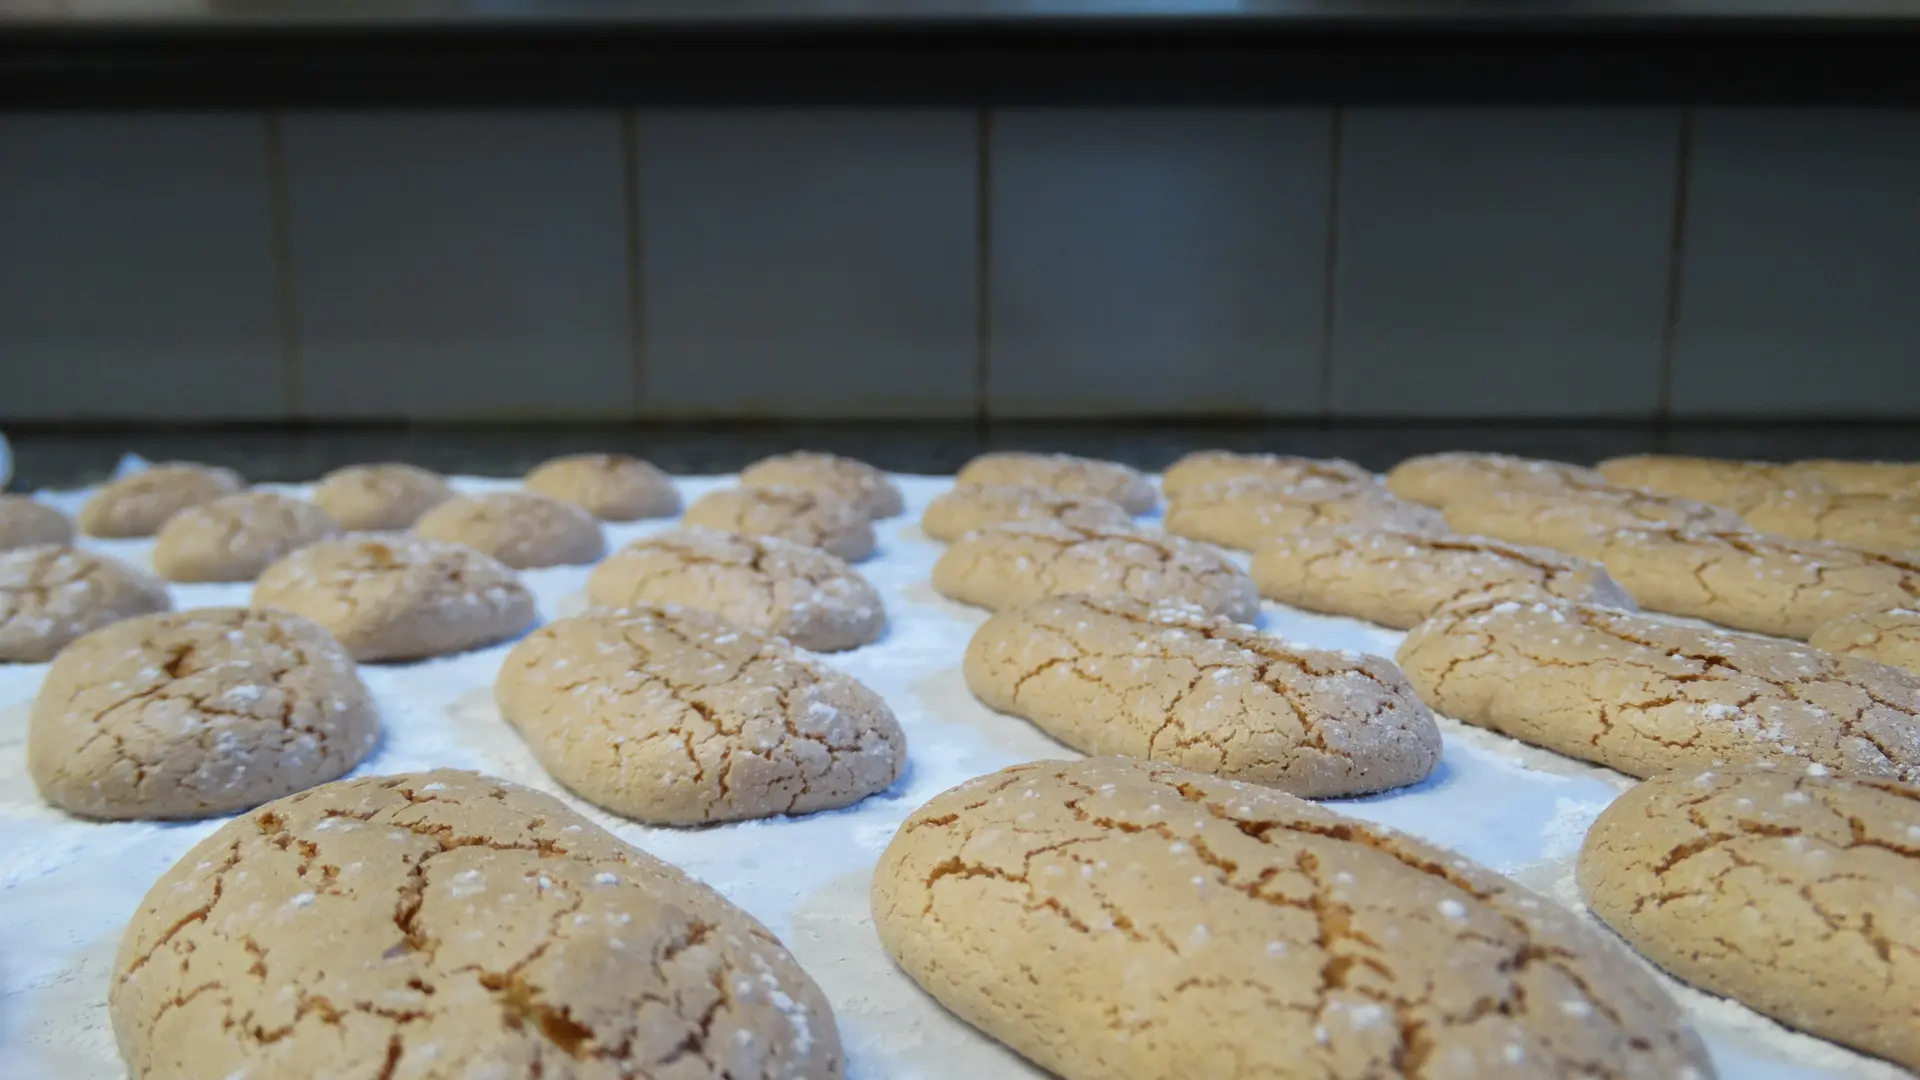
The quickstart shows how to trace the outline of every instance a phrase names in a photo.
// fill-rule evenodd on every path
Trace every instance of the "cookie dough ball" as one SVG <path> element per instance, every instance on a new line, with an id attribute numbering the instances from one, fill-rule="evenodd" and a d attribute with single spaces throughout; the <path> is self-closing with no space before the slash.
<path id="1" fill-rule="evenodd" d="M 1162 493 L 1171 500 L 1186 492 L 1210 485 L 1252 478 L 1285 485 L 1314 481 L 1326 483 L 1365 484 L 1376 482 L 1376 476 L 1358 464 L 1342 459 L 1301 457 L 1269 454 L 1246 454 L 1223 451 L 1204 451 L 1187 455 L 1166 469 L 1161 481 Z"/>
<path id="2" fill-rule="evenodd" d="M 152 536 L 174 513 L 242 490 L 245 485 L 238 473 L 228 469 L 191 463 L 169 463 L 156 466 L 109 483 L 88 500 L 77 519 L 82 532 L 90 536 L 106 538 L 127 538 Z"/>
<path id="3" fill-rule="evenodd" d="M 155 569 L 166 579 L 179 582 L 249 582 L 274 561 L 301 547 L 338 534 L 340 528 L 318 507 L 303 500 L 268 492 L 246 492 L 183 510 L 168 520 L 157 536 L 152 556 Z"/>
<path id="4" fill-rule="evenodd" d="M 1117 503 L 1131 514 L 1148 513 L 1156 507 L 1157 500 L 1152 484 L 1139 471 L 1118 463 L 1069 455 L 1016 452 L 999 452 L 977 456 L 965 465 L 955 477 L 956 484 L 1020 484 L 1043 487 L 1066 494 L 1099 497 Z"/>
<path id="5" fill-rule="evenodd" d="M 355 465 L 326 474 L 315 487 L 312 501 L 343 528 L 352 531 L 384 531 L 410 528 L 426 511 L 453 497 L 454 493 L 441 475 L 405 463 Z"/>
<path id="6" fill-rule="evenodd" d="M 503 714 L 519 731 L 548 772 L 580 796 L 612 812 L 644 822 L 687 825 L 813 812 L 849 806 L 892 785 L 906 762 L 906 738 L 883 699 L 853 678 L 801 657 L 787 644 L 691 609 L 655 607 L 596 613 L 548 624 L 515 646 L 503 664 L 495 692 Z"/>
<path id="7" fill-rule="evenodd" d="M 379 725 L 372 699 L 343 648 L 317 624 L 286 612 L 214 608 L 135 617 L 95 631 L 70 644 L 53 663 L 31 713 L 27 744 L 28 771 L 47 802 L 76 814 L 104 819 L 193 818 L 248 808 L 338 777 L 359 763 L 377 742 Z"/>
<path id="8" fill-rule="evenodd" d="M 589 513 L 576 506 L 547 496 L 521 492 L 501 492 L 450 499 L 421 516 L 413 530 L 423 537 L 468 546 L 517 569 L 589 564 L 605 554 L 605 540 L 600 526 Z"/>
<path id="9" fill-rule="evenodd" d="M 747 535 L 778 537 L 817 548 L 849 561 L 860 561 L 875 551 L 875 538 L 869 517 L 855 504 L 832 495 L 797 488 L 744 486 L 714 490 L 694 501 L 683 518 L 686 525 Z"/>
<path id="10" fill-rule="evenodd" d="M 891 518 L 904 512 L 903 498 L 897 486 L 880 470 L 864 462 L 831 454 L 812 452 L 795 452 L 763 459 L 747 467 L 740 475 L 740 484 L 750 487 L 788 487 L 817 492 L 851 502 L 871 519 Z"/>
<path id="11" fill-rule="evenodd" d="M 0 552 L 0 662 L 40 662 L 50 659 L 72 640 L 92 630 L 130 617 L 168 610 L 172 603 L 164 583 L 110 558 L 62 545 L 43 545 Z"/>
<path id="12" fill-rule="evenodd" d="M 524 482 L 526 490 L 571 504 L 604 521 L 625 522 L 679 514 L 682 500 L 668 475 L 646 461 L 620 454 L 579 454 L 552 459 L 526 474 Z"/>
<path id="13" fill-rule="evenodd" d="M 1393 494 L 1412 502 L 1444 508 L 1460 497 L 1499 491 L 1550 491 L 1607 485 L 1607 480 L 1597 471 L 1567 463 L 1501 454 L 1469 452 L 1449 452 L 1408 458 L 1387 473 L 1384 481 Z"/>
<path id="14" fill-rule="evenodd" d="M 1067 495 L 1035 485 L 959 485 L 931 501 L 921 520 L 922 531 L 932 539 L 950 542 L 978 528 L 1007 523 L 1030 521 L 1056 521 L 1071 527 L 1098 529 L 1126 529 L 1133 524 L 1131 516 L 1114 501 L 1090 496 Z"/>
<path id="15" fill-rule="evenodd" d="M 74 525 L 63 513 L 26 496 L 0 494 L 0 551 L 47 544 L 69 544 L 74 538 Z"/>
<path id="16" fill-rule="evenodd" d="M 331 632 L 357 661 L 412 660 L 459 652 L 508 638 L 528 628 L 536 614 L 532 596 L 513 571 L 495 559 L 462 545 L 420 537 L 333 539 L 303 548 L 267 568 L 254 586 L 253 607 L 281 609 L 310 618 Z"/>
<path id="17" fill-rule="evenodd" d="M 1860 657 L 1902 668 L 1920 675 L 1920 612 L 1902 607 L 1841 616 L 1818 627 L 1808 639 L 1812 647 L 1832 654 Z"/>

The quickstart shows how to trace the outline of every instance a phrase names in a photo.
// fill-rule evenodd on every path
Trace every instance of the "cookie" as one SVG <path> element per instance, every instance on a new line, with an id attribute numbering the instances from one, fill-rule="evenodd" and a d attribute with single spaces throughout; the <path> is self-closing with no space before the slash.
<path id="1" fill-rule="evenodd" d="M 933 539 L 949 542 L 977 528 L 1020 521 L 1057 521 L 1072 527 L 1100 529 L 1126 529 L 1133 525 L 1132 517 L 1116 503 L 1098 497 L 1061 494 L 1050 489 L 1026 485 L 993 484 L 989 485 L 959 485 L 930 501 L 920 523 L 923 532 Z"/>
<path id="2" fill-rule="evenodd" d="M 1172 1080 L 1176 1078 L 1571 1077 L 1712 1078 L 1708 1054 L 1663 989 L 1617 944 L 1567 910 L 1452 852 L 1273 790 L 1158 764 L 1100 758 L 1015 765 L 940 794 L 905 820 L 876 867 L 870 903 L 881 942 L 906 973 L 953 1013 L 1064 1080 Z"/>
<path id="3" fill-rule="evenodd" d="M 27 496 L 0 494 L 0 551 L 49 544 L 70 544 L 76 535 L 74 525 L 64 514 L 52 507 L 38 502 Z"/>
<path id="4" fill-rule="evenodd" d="M 1232 548 L 1255 551 L 1277 538 L 1308 528 L 1329 525 L 1356 525 L 1440 533 L 1447 529 L 1438 511 L 1399 499 L 1378 483 L 1311 480 L 1292 485 L 1255 478 L 1228 482 L 1190 490 L 1169 501 L 1164 527 L 1171 533 Z"/>
<path id="5" fill-rule="evenodd" d="M 245 485 L 238 473 L 228 469 L 192 463 L 173 463 L 157 465 L 114 481 L 101 488 L 83 506 L 78 517 L 79 528 L 85 535 L 104 538 L 128 538 L 152 536 L 177 511 L 241 491 Z"/>
<path id="6" fill-rule="evenodd" d="M 194 818 L 246 809 L 339 777 L 360 762 L 377 742 L 380 726 L 372 698 L 342 647 L 316 623 L 284 612 L 211 608 L 128 618 L 80 637 L 58 655 L 31 710 L 26 759 L 34 783 L 48 802 L 75 814 L 103 819 Z"/>
<path id="7" fill-rule="evenodd" d="M 1623 488 L 1495 491 L 1453 499 L 1444 509 L 1446 523 L 1456 532 L 1493 538 L 1519 544 L 1549 548 L 1595 558 L 1611 534 L 1623 529 L 1682 529 L 1737 530 L 1746 527 L 1735 511 L 1694 500 Z"/>
<path id="8" fill-rule="evenodd" d="M 1300 457 L 1261 453 L 1247 454 L 1216 450 L 1187 454 L 1166 469 L 1161 479 L 1161 491 L 1171 501 L 1184 493 L 1213 484 L 1244 479 L 1257 479 L 1288 485 L 1309 481 L 1356 484 L 1373 483 L 1377 478 L 1365 468 L 1344 459 Z"/>
<path id="9" fill-rule="evenodd" d="M 1767 462 L 1674 455 L 1633 455 L 1600 461 L 1595 470 L 1610 484 L 1701 501 L 1743 513 L 1779 490 L 1794 488 L 1796 481 L 1782 466 Z M 1813 484 L 1812 478 L 1804 478 L 1801 484 Z"/>
<path id="10" fill-rule="evenodd" d="M 642 605 L 678 605 L 708 612 L 760 633 L 782 636 L 802 648 L 819 652 L 842 651 L 873 643 L 883 635 L 888 621 L 879 592 L 844 561 L 816 548 L 772 537 L 755 537 L 695 528 L 678 528 L 648 536 L 613 554 L 592 572 L 586 583 L 586 596 L 596 607 L 621 608 Z"/>
<path id="11" fill-rule="evenodd" d="M 428 510 L 453 497 L 454 492 L 442 475 L 401 462 L 350 466 L 324 475 L 313 491 L 313 501 L 344 529 L 355 531 L 389 531 L 409 528 Z"/>
<path id="12" fill-rule="evenodd" d="M 1920 990 L 1920 791 L 1891 784 L 1849 781 L 1796 768 L 1748 768 L 1661 776 L 1630 789 L 1602 811 L 1587 835 L 1577 863 L 1577 880 L 1590 908 L 1638 951 L 1679 978 L 1752 1007 L 1788 1025 L 1920 1069 L 1920 1025 L 1914 1021 Z"/>
<path id="13" fill-rule="evenodd" d="M 1813 459 L 1794 462 L 1786 470 L 1795 477 L 1810 478 L 1818 484 L 1839 492 L 1896 495 L 1920 495 L 1920 463 L 1904 462 Z"/>
<path id="14" fill-rule="evenodd" d="M 681 510 L 681 499 L 669 476 L 648 462 L 625 455 L 589 453 L 554 458 L 533 469 L 523 478 L 526 490 L 574 505 L 602 521 L 627 522 L 648 518 L 676 516 Z"/>
<path id="15" fill-rule="evenodd" d="M 1558 490 L 1606 485 L 1606 479 L 1594 470 L 1562 462 L 1501 454 L 1468 452 L 1448 452 L 1407 458 L 1385 475 L 1385 485 L 1400 498 L 1425 505 L 1444 508 L 1457 498 L 1494 491 L 1519 490 Z"/>
<path id="16" fill-rule="evenodd" d="M 853 503 L 871 520 L 896 517 L 904 511 L 904 504 L 900 490 L 882 471 L 862 461 L 826 453 L 801 451 L 767 457 L 753 463 L 740 473 L 740 484 L 749 487 L 799 488 Z"/>
<path id="17" fill-rule="evenodd" d="M 249 582 L 274 561 L 303 546 L 339 534 L 339 526 L 314 504 L 277 493 L 254 491 L 228 496 L 181 511 L 168 520 L 157 535 L 152 554 L 154 568 L 166 579 L 179 582 Z"/>
<path id="18" fill-rule="evenodd" d="M 1920 781 L 1920 678 L 1895 668 L 1757 635 L 1702 629 L 1619 610 L 1555 600 L 1526 603 L 1502 600 L 1452 606 L 1410 632 L 1398 650 L 1398 662 L 1423 700 L 1441 714 L 1635 776 L 1781 758 L 1810 760 L 1848 776 Z"/>
<path id="19" fill-rule="evenodd" d="M 1440 758 L 1441 737 L 1432 715 L 1391 663 L 1376 657 L 1295 646 L 1221 618 L 1129 600 L 1066 596 L 1048 598 L 994 615 L 974 633 L 962 669 L 971 692 L 988 707 L 1025 718 L 1078 751 L 1155 760 L 1316 798 L 1377 792 L 1418 782 L 1428 776 Z"/>
<path id="20" fill-rule="evenodd" d="M 1623 530 L 1607 536 L 1594 555 L 1644 609 L 1707 620 L 1739 629 L 1804 640 L 1820 626 L 1843 615 L 1916 603 L 1920 598 L 1920 560 L 1844 546 L 1741 531 L 1666 530 Z"/>
<path id="21" fill-rule="evenodd" d="M 491 557 L 461 545 L 420 537 L 402 537 L 326 540 L 297 551 L 267 568 L 254 586 L 253 607 L 286 610 L 310 618 L 331 632 L 357 661 L 415 660 L 463 651 L 517 635 L 536 619 L 533 598 L 512 570 Z"/>
<path id="22" fill-rule="evenodd" d="M 0 662 L 39 662 L 49 660 L 71 641 L 92 630 L 134 616 L 169 610 L 171 603 L 166 586 L 159 580 L 107 557 L 61 545 L 42 545 L 0 552 Z"/>
<path id="23" fill-rule="evenodd" d="M 496 492 L 451 498 L 423 514 L 412 531 L 426 538 L 468 546 L 516 569 L 589 564 L 605 555 L 606 543 L 600 526 L 591 514 L 575 505 L 542 495 L 525 492 Z"/>
<path id="24" fill-rule="evenodd" d="M 1057 522 L 1030 522 L 994 526 L 969 533 L 951 544 L 932 569 L 932 585 L 945 597 L 998 612 L 1046 597 L 1076 593 L 1099 597 L 1124 597 L 1148 603 L 1184 604 L 1240 622 L 1253 623 L 1259 615 L 1258 592 L 1246 574 L 1211 548 L 1182 538 L 1141 531 L 1073 528 Z"/>
<path id="25" fill-rule="evenodd" d="M 1781 489 L 1743 511 L 1746 524 L 1757 531 L 1800 539 L 1819 540 L 1884 551 L 1920 554 L 1920 495 L 1853 494 L 1801 489 Z"/>
<path id="26" fill-rule="evenodd" d="M 692 825 L 843 808 L 886 789 L 900 776 L 906 761 L 906 738 L 883 699 L 853 678 L 801 657 L 791 646 L 693 609 L 645 607 L 563 619 L 533 632 L 509 653 L 495 686 L 498 705 L 551 775 L 581 797 L 618 815 L 655 824 Z"/>
<path id="27" fill-rule="evenodd" d="M 839 1080 L 845 1068 L 834 1019 L 822 994 L 771 932 L 710 888 L 614 837 L 552 797 L 471 773 L 443 770 L 335 782 L 268 805 L 224 825 L 194 847 L 149 889 L 121 939 L 108 990 L 108 1013 L 129 1073 L 144 1080 L 345 1078 L 497 1078 L 728 1077 L 740 1080 Z"/>
<path id="28" fill-rule="evenodd" d="M 848 561 L 860 561 L 875 551 L 875 538 L 870 519 L 854 503 L 838 497 L 797 488 L 740 486 L 713 490 L 693 502 L 682 519 L 685 525 L 747 535 L 776 537 L 817 548 Z"/>
<path id="29" fill-rule="evenodd" d="M 1907 608 L 1893 608 L 1842 616 L 1822 624 L 1813 631 L 1808 640 L 1812 647 L 1831 653 L 1873 660 L 1920 674 L 1920 611 Z"/>
<path id="30" fill-rule="evenodd" d="M 1398 629 L 1411 628 L 1449 604 L 1469 600 L 1555 597 L 1632 610 L 1635 602 L 1595 562 L 1543 548 L 1525 547 L 1479 537 L 1351 527 L 1316 527 L 1276 538 L 1253 555 L 1251 575 L 1263 596 L 1301 609 L 1355 617 Z"/>
<path id="31" fill-rule="evenodd" d="M 1118 463 L 1069 455 L 1019 452 L 1000 452 L 980 455 L 968 462 L 954 478 L 957 485 L 1014 484 L 1043 487 L 1063 494 L 1098 497 L 1117 503 L 1130 514 L 1148 513 L 1156 507 L 1157 501 L 1152 484 L 1137 470 Z"/>

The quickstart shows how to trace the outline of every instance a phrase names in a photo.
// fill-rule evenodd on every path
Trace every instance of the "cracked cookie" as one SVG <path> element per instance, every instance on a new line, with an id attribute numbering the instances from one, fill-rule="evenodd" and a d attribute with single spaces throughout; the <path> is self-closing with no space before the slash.
<path id="1" fill-rule="evenodd" d="M 1768 462 L 1657 454 L 1617 457 L 1600 462 L 1595 469 L 1609 483 L 1620 487 L 1637 488 L 1663 495 L 1692 499 L 1744 513 L 1777 491 L 1815 484 L 1811 478 L 1793 478 L 1783 466 Z"/>
<path id="2" fill-rule="evenodd" d="M 854 503 L 834 495 L 797 488 L 738 486 L 711 491 L 694 501 L 682 519 L 684 525 L 754 536 L 770 536 L 814 547 L 851 562 L 867 558 L 875 551 L 875 537 L 870 518 Z"/>
<path id="3" fill-rule="evenodd" d="M 523 631 L 537 617 L 532 596 L 512 570 L 491 557 L 464 546 L 419 536 L 326 540 L 297 551 L 264 570 L 254 587 L 252 607 L 281 609 L 310 618 L 331 632 L 357 661 L 415 660 L 458 652 L 505 639 Z"/>
<path id="4" fill-rule="evenodd" d="M 1595 558 L 1609 535 L 1621 529 L 1689 528 L 1739 531 L 1746 526 L 1734 511 L 1694 500 L 1629 489 L 1608 487 L 1551 491 L 1497 491 L 1455 498 L 1444 509 L 1446 523 L 1456 532 L 1558 550 Z"/>
<path id="5" fill-rule="evenodd" d="M 997 452 L 975 456 L 956 475 L 955 484 L 1016 484 L 1042 487 L 1065 494 L 1098 497 L 1117 503 L 1130 514 L 1148 513 L 1156 507 L 1157 499 L 1151 482 L 1137 470 L 1118 463 L 1071 455 L 1022 452 Z"/>
<path id="6" fill-rule="evenodd" d="M 49 544 L 63 545 L 71 543 L 75 535 L 74 524 L 59 510 L 36 501 L 29 496 L 0 494 L 0 551 Z"/>
<path id="7" fill-rule="evenodd" d="M 546 625 L 515 646 L 503 664 L 496 686 L 497 703 L 551 775 L 581 797 L 619 815 L 652 824 L 694 825 L 842 808 L 884 790 L 898 778 L 906 763 L 906 738 L 884 700 L 857 680 L 799 656 L 788 644 L 691 609 L 654 607 L 592 613 Z"/>
<path id="8" fill-rule="evenodd" d="M 1161 479 L 1161 491 L 1171 501 L 1185 493 L 1208 485 L 1243 479 L 1259 479 L 1290 485 L 1308 481 L 1356 484 L 1374 483 L 1378 480 L 1372 473 L 1355 463 L 1342 459 L 1301 457 L 1262 453 L 1247 454 L 1224 451 L 1203 451 L 1186 455 L 1167 468 Z"/>
<path id="9" fill-rule="evenodd" d="M 1064 1080 L 1184 1080 L 1203 1077 L 1472 1080 L 1489 1077 L 1708 1080 L 1715 1074 L 1706 1052 L 1663 989 L 1624 949 L 1565 909 L 1458 855 L 1273 790 L 1157 764 L 1101 758 L 1015 765 L 940 794 L 904 821 L 876 868 L 870 903 L 881 942 L 903 969 L 950 1011 Z"/>
<path id="10" fill-rule="evenodd" d="M 1376 482 L 1307 480 L 1294 485 L 1254 478 L 1191 489 L 1170 500 L 1164 523 L 1170 533 L 1242 550 L 1256 551 L 1275 539 L 1300 530 L 1323 525 L 1354 525 L 1397 528 L 1412 531 L 1445 532 L 1445 522 L 1436 510 L 1400 499 Z"/>
<path id="11" fill-rule="evenodd" d="M 1791 463 L 1786 468 L 1793 476 L 1810 478 L 1820 485 L 1839 492 L 1896 495 L 1920 495 L 1920 463 L 1880 461 L 1858 461 L 1823 459 L 1810 459 Z"/>
<path id="12" fill-rule="evenodd" d="M 411 528 L 424 512 L 455 496 L 444 477 L 428 470 L 400 462 L 350 466 L 323 475 L 313 491 L 313 501 L 344 529 L 355 531 L 384 531 Z"/>
<path id="13" fill-rule="evenodd" d="M 1562 462 L 1491 453 L 1449 452 L 1407 458 L 1385 475 L 1385 485 L 1395 494 L 1408 501 L 1443 508 L 1460 497 L 1505 490 L 1558 490 L 1606 485 L 1606 480 L 1594 470 Z"/>
<path id="14" fill-rule="evenodd" d="M 42 662 L 50 659 L 70 642 L 89 631 L 130 617 L 169 610 L 171 602 L 167 587 L 159 580 L 107 557 L 62 545 L 41 545 L 0 552 L 0 662 Z"/>
<path id="15" fill-rule="evenodd" d="M 1302 609 L 1355 617 L 1398 629 L 1410 629 L 1449 604 L 1471 600 L 1555 597 L 1632 610 L 1635 603 L 1598 563 L 1549 549 L 1513 545 L 1480 537 L 1352 527 L 1317 527 L 1278 537 L 1254 553 L 1250 574 L 1265 597 Z"/>
<path id="16" fill-rule="evenodd" d="M 799 647 L 818 652 L 842 651 L 873 643 L 883 635 L 888 621 L 879 592 L 843 560 L 813 547 L 773 537 L 749 536 L 698 528 L 678 528 L 648 536 L 613 554 L 590 574 L 585 587 L 588 600 L 597 607 L 620 608 L 641 605 L 678 605 L 708 612 L 757 632 L 785 637 Z"/>
<path id="17" fill-rule="evenodd" d="M 682 502 L 669 476 L 648 462 L 623 454 L 587 453 L 554 458 L 528 472 L 523 481 L 526 490 L 578 507 L 602 521 L 624 522 L 679 514 Z"/>
<path id="18" fill-rule="evenodd" d="M 1503 600 L 1452 606 L 1410 632 L 1396 659 L 1424 702 L 1443 715 L 1635 776 L 1781 758 L 1809 759 L 1848 776 L 1920 781 L 1920 678 L 1898 669 L 1761 636 L 1687 626 L 1643 615 L 1564 601 L 1519 602 Z"/>
<path id="19" fill-rule="evenodd" d="M 414 533 L 430 539 L 465 545 L 516 569 L 589 564 L 605 555 L 605 540 L 600 524 L 581 507 L 535 493 L 510 491 L 455 497 L 424 513 L 414 525 Z"/>
<path id="20" fill-rule="evenodd" d="M 1920 594 L 1920 561 L 1844 546 L 1744 531 L 1624 530 L 1604 537 L 1594 555 L 1644 609 L 1708 620 L 1739 629 L 1804 640 L 1822 624 L 1843 615 L 1913 603 Z"/>
<path id="21" fill-rule="evenodd" d="M 1906 608 L 1891 608 L 1884 610 L 1862 612 L 1837 618 L 1818 626 L 1808 639 L 1810 646 L 1827 652 L 1873 660 L 1920 674 L 1920 611 Z"/>
<path id="22" fill-rule="evenodd" d="M 176 462 L 157 465 L 106 484 L 83 505 L 77 520 L 81 532 L 89 536 L 105 538 L 132 538 L 152 536 L 171 516 L 180 510 L 241 491 L 246 486 L 239 474 L 229 469 L 192 463 Z"/>
<path id="23" fill-rule="evenodd" d="M 130 618 L 84 635 L 62 651 L 51 666 L 29 717 L 26 763 L 35 784 L 47 802 L 78 815 L 102 819 L 194 818 L 246 809 L 336 778 L 360 763 L 379 738 L 379 722 L 371 696 L 342 647 L 317 624 L 286 612 L 212 608 Z"/>
<path id="24" fill-rule="evenodd" d="M 1654 778 L 1624 793 L 1601 813 L 1587 835 L 1576 866 L 1580 888 L 1591 909 L 1640 953 L 1685 981 L 1741 1002 L 1796 1028 L 1884 1057 L 1910 1068 L 1920 1068 L 1920 832 L 1920 790 L 1886 783 L 1854 782 L 1822 775 L 1825 771 L 1781 767 L 1675 774 Z"/>
<path id="25" fill-rule="evenodd" d="M 959 485 L 930 501 L 920 523 L 923 533 L 936 540 L 950 542 L 975 529 L 1012 522 L 1054 520 L 1072 527 L 1100 529 L 1125 529 L 1133 526 L 1132 516 L 1116 503 L 1103 498 L 1066 494 L 1033 485 L 990 484 L 986 485 Z"/>
<path id="26" fill-rule="evenodd" d="M 1141 531 L 1073 528 L 1058 522 L 1028 522 L 994 526 L 969 533 L 951 544 L 932 569 L 932 585 L 941 595 L 996 612 L 1055 595 L 1081 593 L 1099 597 L 1125 597 L 1148 603 L 1180 603 L 1249 624 L 1259 617 L 1259 597 L 1251 579 L 1218 552 L 1190 540 Z"/>
<path id="27" fill-rule="evenodd" d="M 1377 792 L 1418 782 L 1429 775 L 1441 756 L 1441 737 L 1431 714 L 1393 664 L 1377 657 L 1300 647 L 1221 618 L 1128 600 L 1066 596 L 1045 599 L 995 615 L 975 632 L 966 650 L 963 670 L 968 687 L 986 706 L 1023 717 L 1080 752 L 1154 760 L 1317 798 Z"/>
<path id="28" fill-rule="evenodd" d="M 254 491 L 224 497 L 182 510 L 169 518 L 157 535 L 152 554 L 154 568 L 166 579 L 179 582 L 249 582 L 270 564 L 296 549 L 339 534 L 338 525 L 314 504 L 277 493 Z"/>
<path id="29" fill-rule="evenodd" d="M 1870 493 L 1842 493 L 1801 489 L 1784 489 L 1771 494 L 1749 508 L 1742 514 L 1747 525 L 1755 530 L 1795 538 L 1832 542 L 1885 551 L 1920 554 L 1920 495 L 1893 495 Z"/>
<path id="30" fill-rule="evenodd" d="M 751 464 L 741 472 L 739 482 L 746 487 L 799 488 L 853 503 L 869 519 L 884 519 L 897 516 L 905 510 L 901 492 L 883 471 L 862 461 L 828 453 L 800 451 L 768 457 Z"/>
<path id="31" fill-rule="evenodd" d="M 816 986 L 768 929 L 704 884 L 621 841 L 549 796 L 472 773 L 445 770 L 334 782 L 276 802 L 227 823 L 194 847 L 148 890 L 121 940 L 108 994 L 108 1014 L 130 1073 L 141 1080 L 293 1080 L 311 1077 L 612 1079 L 618 1077 L 700 1080 L 839 1080 L 845 1064 L 832 1012 Z"/>

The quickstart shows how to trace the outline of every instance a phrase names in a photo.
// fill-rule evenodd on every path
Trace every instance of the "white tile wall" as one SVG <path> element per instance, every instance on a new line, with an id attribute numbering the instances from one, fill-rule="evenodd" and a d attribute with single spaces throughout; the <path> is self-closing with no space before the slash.
<path id="1" fill-rule="evenodd" d="M 638 140 L 646 406 L 656 414 L 803 417 L 868 416 L 969 416 L 975 412 L 978 353 L 978 121 L 971 111 L 705 112 L 641 114 Z"/>
<path id="2" fill-rule="evenodd" d="M 272 417 L 286 413 L 287 376 L 275 274 L 264 120 L 256 115 L 64 114 L 0 114 L 0 367 L 5 377 L 0 414 L 16 418 L 109 417 L 208 419 Z"/>
<path id="3" fill-rule="evenodd" d="M 1002 417 L 1204 413 L 1311 415 L 1322 410 L 1321 379 L 1330 176 L 1331 115 L 1328 110 L 1007 110 L 992 118 L 991 159 L 989 412 Z"/>
<path id="4" fill-rule="evenodd" d="M 301 407 L 308 415 L 464 417 L 625 416 L 637 408 L 621 117 L 613 112 L 288 114 L 283 125 Z"/>

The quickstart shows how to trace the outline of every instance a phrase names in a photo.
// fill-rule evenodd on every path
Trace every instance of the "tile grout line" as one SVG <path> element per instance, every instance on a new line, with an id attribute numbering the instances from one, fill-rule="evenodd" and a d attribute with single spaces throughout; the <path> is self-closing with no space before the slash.
<path id="1" fill-rule="evenodd" d="M 991 334 L 992 326 L 991 293 L 992 188 L 991 179 L 992 114 L 990 107 L 982 107 L 978 114 L 976 164 L 976 317 L 977 353 L 974 390 L 976 427 L 983 436 L 989 422 L 989 398 L 991 379 Z"/>
<path id="2" fill-rule="evenodd" d="M 1335 329 L 1338 297 L 1337 282 L 1345 110 L 1345 106 L 1334 106 L 1332 112 L 1329 139 L 1329 181 L 1323 273 L 1323 306 L 1321 328 L 1318 414 L 1324 423 L 1334 419 L 1333 387 L 1335 356 Z"/>
<path id="3" fill-rule="evenodd" d="M 1688 107 L 1682 109 L 1677 136 L 1677 161 L 1667 269 L 1668 275 L 1659 359 L 1659 384 L 1655 420 L 1657 441 L 1664 444 L 1663 432 L 1672 418 L 1674 361 L 1683 297 L 1682 283 L 1686 236 L 1686 223 L 1691 184 L 1691 161 L 1693 149 L 1694 109 Z"/>
<path id="4" fill-rule="evenodd" d="M 622 152 L 622 187 L 630 342 L 633 382 L 631 405 L 634 415 L 644 415 L 648 398 L 646 382 L 647 370 L 645 291 L 643 281 L 642 240 L 637 113 L 634 109 L 623 109 L 620 114 L 620 133 Z"/>
<path id="5" fill-rule="evenodd" d="M 297 295 L 293 271 L 288 173 L 285 162 L 282 113 L 269 110 L 262 115 L 270 216 L 270 231 L 282 351 L 281 366 L 288 417 L 301 418 L 300 358 Z"/>

